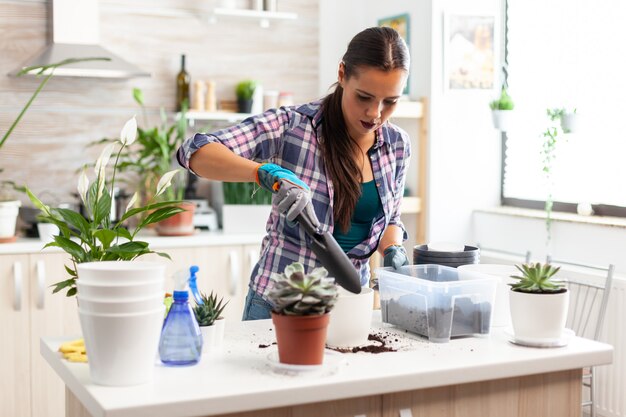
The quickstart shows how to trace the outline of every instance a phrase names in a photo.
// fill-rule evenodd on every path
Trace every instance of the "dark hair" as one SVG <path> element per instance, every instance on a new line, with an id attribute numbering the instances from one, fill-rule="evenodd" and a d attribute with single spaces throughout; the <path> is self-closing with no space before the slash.
<path id="1" fill-rule="evenodd" d="M 327 172 L 334 187 L 334 219 L 344 233 L 349 229 L 353 213 L 361 193 L 361 187 L 362 177 L 360 168 L 352 157 L 338 159 L 338 155 L 355 155 L 358 150 L 358 144 L 349 134 L 345 123 L 341 105 L 343 89 L 340 85 L 335 84 L 335 90 L 323 99 L 322 139 L 320 145 Z M 368 67 L 388 71 L 399 69 L 409 70 L 410 61 L 408 49 L 404 41 L 394 29 L 383 27 L 371 27 L 360 32 L 351 40 L 343 57 L 345 79 L 352 77 L 357 71 L 359 67 Z"/>

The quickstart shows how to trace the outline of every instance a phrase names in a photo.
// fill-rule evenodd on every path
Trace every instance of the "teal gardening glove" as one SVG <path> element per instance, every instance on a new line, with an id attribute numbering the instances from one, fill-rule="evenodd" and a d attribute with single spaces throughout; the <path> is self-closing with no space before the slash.
<path id="1" fill-rule="evenodd" d="M 408 265 L 409 263 L 405 249 L 402 245 L 390 245 L 384 250 L 384 254 L 383 265 L 386 267 L 392 267 L 396 270 L 403 266 Z"/>
<path id="2" fill-rule="evenodd" d="M 293 225 L 296 218 L 301 214 L 306 215 L 313 226 L 317 228 L 319 226 L 319 222 L 314 212 L 310 196 L 310 188 L 291 171 L 274 164 L 267 163 L 259 166 L 257 170 L 257 183 L 263 188 L 273 193 L 277 194 L 276 201 L 278 210 L 286 215 L 287 221 Z"/>

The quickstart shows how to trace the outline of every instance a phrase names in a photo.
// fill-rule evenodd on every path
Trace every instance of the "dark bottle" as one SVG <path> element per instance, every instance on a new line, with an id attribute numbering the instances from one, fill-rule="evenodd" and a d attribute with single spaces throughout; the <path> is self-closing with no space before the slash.
<path id="1" fill-rule="evenodd" d="M 181 111 L 184 102 L 186 108 L 189 108 L 190 96 L 189 92 L 190 84 L 190 78 L 189 74 L 185 71 L 185 55 L 181 55 L 181 71 L 177 74 L 176 83 L 176 110 Z"/>

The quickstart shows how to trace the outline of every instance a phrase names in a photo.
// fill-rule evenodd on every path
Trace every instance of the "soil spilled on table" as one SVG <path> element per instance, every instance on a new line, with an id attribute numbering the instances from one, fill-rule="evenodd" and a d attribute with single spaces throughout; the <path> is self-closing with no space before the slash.
<path id="1" fill-rule="evenodd" d="M 328 349 L 342 353 L 354 353 L 363 352 L 375 354 L 386 352 L 393 352 L 398 351 L 392 347 L 387 345 L 388 339 L 391 337 L 395 337 L 397 336 L 391 334 L 385 333 L 372 333 L 367 336 L 369 341 L 376 342 L 371 344 L 349 348 L 343 348 L 333 347 L 327 346 Z M 395 339 L 397 342 L 397 338 Z"/>

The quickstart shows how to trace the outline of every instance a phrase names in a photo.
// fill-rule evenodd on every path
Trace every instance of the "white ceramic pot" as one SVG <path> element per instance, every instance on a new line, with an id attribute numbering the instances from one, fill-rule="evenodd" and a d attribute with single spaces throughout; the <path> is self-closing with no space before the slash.
<path id="1" fill-rule="evenodd" d="M 511 120 L 512 110 L 492 110 L 492 118 L 494 126 L 496 129 L 504 132 L 508 130 L 510 125 Z"/>
<path id="2" fill-rule="evenodd" d="M 496 287 L 494 306 L 492 310 L 491 327 L 511 327 L 509 295 L 510 288 L 509 284 L 517 281 L 510 276 L 520 273 L 514 265 L 494 264 L 469 264 L 458 267 L 459 276 L 462 280 L 466 274 L 477 273 L 494 277 L 498 279 Z"/>
<path id="3" fill-rule="evenodd" d="M 4 201 L 0 202 L 0 239 L 9 239 L 15 237 L 17 219 L 21 202 L 18 200 L 14 200 L 12 201 Z"/>
<path id="4" fill-rule="evenodd" d="M 224 233 L 248 233 L 265 234 L 267 221 L 272 209 L 272 205 L 228 205 L 224 204 L 222 208 L 222 225 Z"/>
<path id="5" fill-rule="evenodd" d="M 200 330 L 203 337 L 203 347 L 202 354 L 204 355 L 209 353 L 213 351 L 219 351 L 223 343 L 225 326 L 225 318 L 219 318 L 210 326 L 200 326 Z"/>
<path id="6" fill-rule="evenodd" d="M 80 279 L 76 281 L 79 297 L 95 298 L 101 300 L 109 300 L 126 301 L 129 299 L 140 298 L 148 294 L 160 293 L 162 298 L 164 297 L 164 281 L 160 278 L 155 280 L 135 283 L 105 284 L 101 284 L 90 282 L 86 282 Z"/>
<path id="7" fill-rule="evenodd" d="M 41 240 L 45 243 L 49 243 L 54 241 L 54 236 L 58 235 L 60 234 L 60 230 L 58 226 L 52 223 L 37 223 L 37 228 L 40 240 Z"/>
<path id="8" fill-rule="evenodd" d="M 335 305 L 330 314 L 330 320 L 327 332 L 327 338 L 326 343 L 330 346 L 344 348 L 358 346 L 367 343 L 370 330 L 373 308 L 373 298 L 374 294 L 372 289 L 367 287 L 363 287 L 360 294 L 354 294 L 339 287 L 339 295 Z"/>
<path id="9" fill-rule="evenodd" d="M 85 312 L 79 308 L 79 317 L 86 348 L 91 379 L 95 384 L 111 386 L 125 386 L 143 384 L 151 381 L 154 369 L 164 315 L 164 305 L 158 309 L 149 312 L 133 314 L 101 314 Z"/>
<path id="10" fill-rule="evenodd" d="M 578 117 L 577 113 L 566 113 L 561 116 L 561 126 L 565 134 L 566 133 L 575 133 L 578 128 Z"/>
<path id="11" fill-rule="evenodd" d="M 160 292 L 144 296 L 140 298 L 116 300 L 114 299 L 92 298 L 84 296 L 78 291 L 78 305 L 81 310 L 88 313 L 118 314 L 135 313 L 142 313 L 152 311 L 161 307 L 164 301 L 164 294 Z"/>
<path id="12" fill-rule="evenodd" d="M 553 294 L 539 294 L 525 293 L 509 290 L 510 297 L 511 317 L 515 337 L 521 340 L 550 341 L 560 339 L 565 328 L 569 303 L 569 291 Z"/>
<path id="13" fill-rule="evenodd" d="M 159 281 L 164 282 L 165 276 L 165 265 L 154 262 L 128 261 L 103 261 L 101 262 L 90 262 L 78 264 L 77 269 L 79 281 L 102 284 L 123 284 L 136 283 L 150 281 Z"/>

